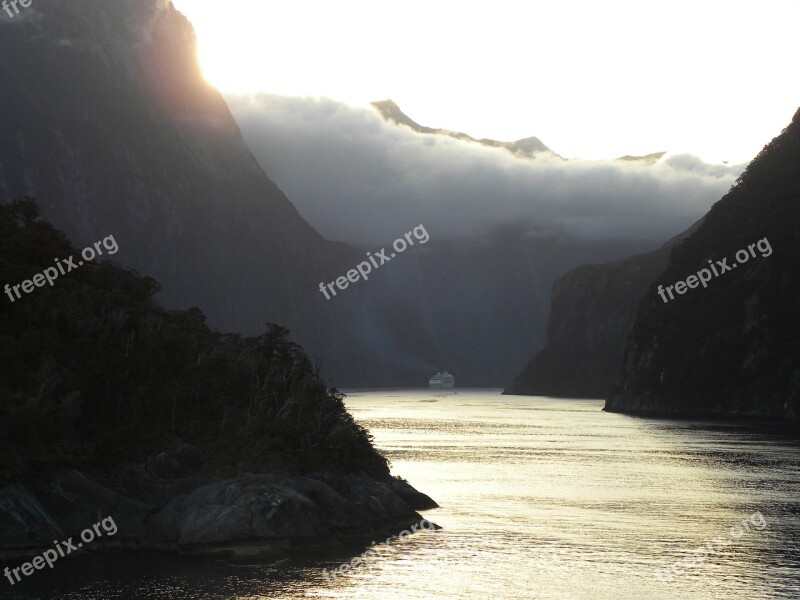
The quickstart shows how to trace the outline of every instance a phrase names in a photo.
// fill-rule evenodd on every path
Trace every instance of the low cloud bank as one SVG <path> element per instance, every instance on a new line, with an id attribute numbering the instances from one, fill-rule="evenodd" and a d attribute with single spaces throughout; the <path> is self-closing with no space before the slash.
<path id="1" fill-rule="evenodd" d="M 556 235 L 585 240 L 631 239 L 661 242 L 688 227 L 728 190 L 745 166 L 709 165 L 690 155 L 667 156 L 654 166 L 618 161 L 561 160 L 544 156 L 533 161 L 513 157 L 509 152 L 431 134 L 422 134 L 385 122 L 373 109 L 354 107 L 327 99 L 299 98 L 265 95 L 225 97 L 247 142 L 271 178 L 276 181 L 307 220 L 326 237 L 359 245 L 385 244 L 394 239 L 398 230 L 423 222 L 437 239 L 478 236 L 498 225 L 513 223 L 526 228 L 535 236 Z"/>

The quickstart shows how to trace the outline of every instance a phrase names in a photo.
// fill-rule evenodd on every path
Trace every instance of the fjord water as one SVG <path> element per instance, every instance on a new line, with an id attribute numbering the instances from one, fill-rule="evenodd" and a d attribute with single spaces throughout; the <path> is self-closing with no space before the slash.
<path id="1" fill-rule="evenodd" d="M 345 402 L 358 421 L 370 429 L 379 448 L 392 460 L 392 470 L 438 501 L 441 507 L 423 514 L 444 529 L 416 534 L 379 546 L 348 574 L 329 582 L 322 572 L 349 560 L 345 558 L 242 567 L 206 559 L 124 554 L 108 555 L 57 565 L 52 573 L 37 572 L 25 586 L 0 590 L 0 597 L 87 599 L 91 598 L 196 599 L 316 598 L 559 599 L 666 599 L 797 598 L 800 593 L 800 448 L 799 437 L 756 424 L 651 420 L 601 412 L 602 401 L 501 396 L 497 390 L 352 391 Z M 658 576 L 662 569 L 699 554 L 693 551 L 717 539 L 718 550 L 666 582 Z M 767 527 L 733 528 L 755 512 L 762 514 Z"/>

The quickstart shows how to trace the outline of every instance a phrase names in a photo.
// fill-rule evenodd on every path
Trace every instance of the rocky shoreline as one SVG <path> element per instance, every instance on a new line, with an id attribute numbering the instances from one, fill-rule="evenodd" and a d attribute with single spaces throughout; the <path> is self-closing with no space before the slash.
<path id="1" fill-rule="evenodd" d="M 30 558 L 53 546 L 54 541 L 76 537 L 99 518 L 112 517 L 119 529 L 116 535 L 99 540 L 78 552 L 93 552 L 112 549 L 158 551 L 219 557 L 233 560 L 282 557 L 299 551 L 336 548 L 363 539 L 395 534 L 423 518 L 415 511 L 438 507 L 435 502 L 401 479 L 378 480 L 364 476 L 327 473 L 309 475 L 243 474 L 228 478 L 172 478 L 103 476 L 69 469 L 46 477 L 32 477 L 0 487 L 0 563 Z"/>

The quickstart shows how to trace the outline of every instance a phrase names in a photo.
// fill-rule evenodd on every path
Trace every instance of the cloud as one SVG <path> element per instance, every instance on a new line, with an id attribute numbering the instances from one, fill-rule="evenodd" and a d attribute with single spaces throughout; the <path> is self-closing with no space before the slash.
<path id="1" fill-rule="evenodd" d="M 500 224 L 522 224 L 538 237 L 544 232 L 586 240 L 625 239 L 661 242 L 688 227 L 727 191 L 744 166 L 707 165 L 692 155 L 668 156 L 654 166 L 616 161 L 563 160 L 543 157 L 532 161 L 516 158 L 506 151 L 430 134 L 421 134 L 385 122 L 370 108 L 354 107 L 326 99 L 265 95 L 225 97 L 247 142 L 271 178 L 277 183 L 307 220 L 326 237 L 360 245 L 383 245 L 422 222 L 435 238 L 454 238 L 480 235 Z"/>

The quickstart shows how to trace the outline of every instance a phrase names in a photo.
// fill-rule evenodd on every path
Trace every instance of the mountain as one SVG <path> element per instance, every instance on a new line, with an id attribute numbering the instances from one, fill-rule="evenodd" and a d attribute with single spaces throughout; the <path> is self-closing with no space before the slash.
<path id="1" fill-rule="evenodd" d="M 607 411 L 667 415 L 713 415 L 763 417 L 798 421 L 800 413 L 800 249 L 800 109 L 789 126 L 757 155 L 733 188 L 708 213 L 700 226 L 671 252 L 666 269 L 651 284 L 638 309 L 633 329 L 626 347 L 620 377 L 606 403 Z M 700 286 L 698 278 L 703 278 L 706 287 Z"/>
<path id="2" fill-rule="evenodd" d="M 686 232 L 670 240 L 657 250 L 606 264 L 582 265 L 571 270 L 554 283 L 551 294 L 551 306 L 545 346 L 502 393 L 513 395 L 534 395 L 579 398 L 605 398 L 620 371 L 625 344 L 632 328 L 637 306 L 653 281 L 665 269 L 670 251 L 699 225 L 695 224 Z"/>
<path id="3" fill-rule="evenodd" d="M 514 142 L 504 142 L 486 138 L 476 139 L 465 133 L 457 132 L 445 129 L 436 129 L 420 125 L 407 116 L 394 101 L 388 99 L 371 103 L 378 113 L 388 122 L 407 127 L 419 133 L 443 135 L 464 141 L 478 143 L 485 146 L 503 148 L 515 155 L 522 158 L 533 159 L 539 156 L 548 156 L 561 158 L 536 137 L 523 138 Z"/>
<path id="4" fill-rule="evenodd" d="M 567 270 L 593 257 L 609 260 L 648 247 L 646 243 L 612 240 L 585 242 L 564 236 L 532 236 L 522 227 L 501 227 L 476 240 L 465 239 L 442 241 L 411 256 L 405 256 L 379 277 L 381 284 L 359 291 L 369 302 L 370 321 L 365 321 L 353 332 L 370 339 L 385 360 L 393 361 L 397 369 L 418 366 L 418 379 L 410 385 L 425 385 L 425 372 L 445 369 L 454 374 L 458 386 L 504 386 L 523 367 L 519 357 L 529 356 L 543 344 L 550 302 L 549 292 L 553 281 Z"/>
<path id="5" fill-rule="evenodd" d="M 160 301 L 172 308 L 200 307 L 214 328 L 256 335 L 268 321 L 287 327 L 335 385 L 387 385 L 424 380 L 438 365 L 402 367 L 393 346 L 397 338 L 410 334 L 416 348 L 433 345 L 412 312 L 396 313 L 391 299 L 354 292 L 346 301 L 330 302 L 318 291 L 320 283 L 334 280 L 365 259 L 362 251 L 323 238 L 306 222 L 254 158 L 220 93 L 204 80 L 197 61 L 197 43 L 192 26 L 169 0 L 76 0 L 72 2 L 38 1 L 15 18 L 1 23 L 0 75 L 6 83 L 0 90 L 0 203 L 6 204 L 22 196 L 36 197 L 46 218 L 80 246 L 113 234 L 119 245 L 117 261 L 161 282 Z"/>
<path id="6" fill-rule="evenodd" d="M 618 161 L 631 162 L 639 162 L 651 166 L 657 163 L 666 154 L 665 150 L 660 152 L 656 152 L 641 156 L 627 155 L 617 158 Z"/>
<path id="7" fill-rule="evenodd" d="M 516 248 L 501 234 L 459 243 L 432 238 L 429 245 L 411 248 L 390 265 L 329 301 L 319 291 L 320 282 L 333 282 L 363 261 L 369 249 L 326 240 L 309 225 L 255 159 L 221 95 L 203 79 L 197 61 L 197 44 L 191 24 L 166 0 L 77 0 L 70 2 L 39 0 L 19 16 L 0 24 L 0 74 L 5 80 L 0 96 L 4 112 L 0 132 L 0 204 L 26 195 L 37 198 L 44 216 L 80 247 L 113 234 L 120 247 L 115 260 L 161 282 L 160 301 L 169 308 L 200 307 L 214 329 L 257 335 L 268 321 L 288 328 L 333 386 L 423 385 L 437 369 L 452 369 L 462 385 L 501 385 L 519 369 L 515 358 L 536 348 L 543 338 L 550 282 L 563 271 L 597 254 L 611 258 L 629 253 L 641 244 L 565 245 L 560 238 L 524 240 Z M 561 259 L 549 259 L 551 248 L 564 246 Z M 399 226 L 398 237 L 420 222 Z M 520 151 L 538 148 L 538 143 L 525 142 Z"/>
<path id="8" fill-rule="evenodd" d="M 343 387 L 423 385 L 434 371 L 445 368 L 455 373 L 460 385 L 504 385 L 523 367 L 519 357 L 530 357 L 543 343 L 552 282 L 569 269 L 588 260 L 612 260 L 652 248 L 652 242 L 626 239 L 581 240 L 567 237 L 557 228 L 490 224 L 469 240 L 448 238 L 432 228 L 430 243 L 411 248 L 390 265 L 327 301 L 318 285 L 338 280 L 380 247 L 355 247 L 323 238 L 303 217 L 255 159 L 221 95 L 203 79 L 197 61 L 197 45 L 191 25 L 167 0 L 39 0 L 17 17 L 1 22 L 0 73 L 6 83 L 0 92 L 4 112 L 0 130 L 0 205 L 26 195 L 37 198 L 44 216 L 80 247 L 113 234 L 120 246 L 115 260 L 161 282 L 160 301 L 171 309 L 201 308 L 212 328 L 247 335 L 260 334 L 268 321 L 288 328 L 332 385 Z M 329 171 L 303 162 L 303 178 L 317 182 L 325 194 L 340 184 Z M 513 143 L 513 152 L 540 156 L 548 149 L 534 138 Z M 398 224 L 397 237 L 420 224 L 421 216 Z M 506 191 L 488 186 L 487 198 Z M 379 245 L 391 246 L 391 236 Z"/>
<path id="9" fill-rule="evenodd" d="M 511 142 L 506 142 L 485 138 L 477 139 L 465 133 L 439 128 L 433 128 L 421 125 L 404 113 L 397 103 L 390 99 L 370 103 L 373 107 L 387 122 L 407 127 L 419 133 L 441 135 L 450 137 L 464 141 L 477 143 L 486 146 L 504 148 L 519 158 L 532 159 L 545 156 L 566 160 L 548 147 L 538 137 L 530 137 Z M 668 153 L 662 151 L 640 156 L 628 155 L 617 158 L 617 161 L 639 163 L 652 166 Z"/>
<path id="10" fill-rule="evenodd" d="M 244 333 L 258 333 L 269 320 L 287 326 L 315 357 L 324 354 L 338 357 L 337 334 L 359 318 L 358 307 L 327 313 L 317 285 L 360 261 L 360 253 L 324 239 L 305 221 L 255 160 L 220 94 L 204 80 L 198 65 L 196 39 L 190 23 L 166 0 L 39 0 L 16 18 L 3 23 L 0 39 L 0 75 L 5 83 L 0 91 L 3 118 L 0 122 L 0 197 L 5 204 L 22 195 L 38 198 L 45 216 L 79 246 L 113 233 L 120 246 L 118 261 L 162 282 L 161 302 L 176 308 L 201 307 L 214 327 Z"/>

